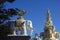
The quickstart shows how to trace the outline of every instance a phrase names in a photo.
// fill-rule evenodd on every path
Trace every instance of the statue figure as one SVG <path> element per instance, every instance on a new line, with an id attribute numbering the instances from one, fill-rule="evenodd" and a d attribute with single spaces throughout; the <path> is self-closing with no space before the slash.
<path id="1" fill-rule="evenodd" d="M 13 24 L 14 24 L 13 27 L 14 31 L 13 29 L 13 35 L 23 36 L 27 36 L 27 29 L 30 30 L 30 35 L 32 35 L 33 30 L 32 21 L 30 20 L 24 20 L 23 16 L 25 13 L 25 11 L 21 10 L 18 14 L 19 18 L 16 20 L 15 20 Z M 16 34 L 16 31 L 21 31 L 21 33 L 20 34 Z"/>
<path id="2" fill-rule="evenodd" d="M 44 32 L 41 32 L 40 34 L 40 38 L 42 38 L 42 40 L 57 40 L 55 39 L 60 38 L 60 34 L 57 32 L 55 32 L 55 28 L 52 23 L 50 15 L 50 10 L 48 8 L 47 14 L 47 18 L 46 23 L 44 28 Z"/>

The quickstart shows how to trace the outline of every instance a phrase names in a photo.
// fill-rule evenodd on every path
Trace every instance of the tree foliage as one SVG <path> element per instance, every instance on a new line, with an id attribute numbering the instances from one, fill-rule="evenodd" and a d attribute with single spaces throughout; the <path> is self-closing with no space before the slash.
<path id="1" fill-rule="evenodd" d="M 17 15 L 17 13 L 18 13 L 16 9 L 12 8 L 7 9 L 3 8 L 5 7 L 4 4 L 6 1 L 10 3 L 14 2 L 16 0 L 0 0 L 0 36 L 5 36 L 9 34 L 10 32 L 11 34 L 10 28 L 9 30 L 9 25 L 7 26 L 8 23 L 4 23 L 6 24 L 3 23 L 7 20 L 10 20 L 10 17 L 14 16 L 12 15 Z"/>
<path id="2" fill-rule="evenodd" d="M 1 23 L 0 24 L 4 22 L 6 20 L 10 20 L 10 17 L 14 16 L 12 15 L 17 15 L 17 11 L 12 8 L 11 8 L 7 10 L 5 9 L 1 9 L 0 12 L 0 19 Z"/>
<path id="3" fill-rule="evenodd" d="M 6 2 L 6 1 L 10 3 L 14 2 L 16 0 L 0 0 L 0 4 L 2 4 Z"/>

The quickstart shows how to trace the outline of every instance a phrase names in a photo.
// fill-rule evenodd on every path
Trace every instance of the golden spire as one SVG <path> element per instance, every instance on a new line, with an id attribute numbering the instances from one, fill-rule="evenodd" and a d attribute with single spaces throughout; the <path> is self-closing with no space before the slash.
<path id="1" fill-rule="evenodd" d="M 48 8 L 47 13 L 47 17 L 45 26 L 44 30 L 51 29 L 51 30 L 55 30 L 53 25 L 52 22 L 50 14 L 50 10 Z"/>
<path id="2" fill-rule="evenodd" d="M 47 13 L 47 21 L 50 21 L 51 19 L 50 14 L 50 10 L 48 8 Z"/>
<path id="3" fill-rule="evenodd" d="M 47 16 L 46 25 L 51 25 L 52 26 L 53 25 L 52 22 L 50 14 L 50 10 L 48 8 L 47 12 Z"/>

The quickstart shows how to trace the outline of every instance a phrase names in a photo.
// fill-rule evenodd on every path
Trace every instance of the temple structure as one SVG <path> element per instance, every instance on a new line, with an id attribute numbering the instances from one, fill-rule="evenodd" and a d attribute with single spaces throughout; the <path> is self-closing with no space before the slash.
<path id="1" fill-rule="evenodd" d="M 57 32 L 55 32 L 55 28 L 52 22 L 50 14 L 50 10 L 48 8 L 47 13 L 47 17 L 44 29 L 44 30 L 45 31 L 40 33 L 40 38 L 42 38 L 42 40 L 55 40 L 60 37 L 60 34 Z"/>
<path id="2" fill-rule="evenodd" d="M 59 40 L 60 36 L 60 34 L 59 33 L 55 31 L 55 27 L 52 22 L 50 14 L 50 10 L 48 8 L 47 12 L 47 16 L 45 25 L 44 30 L 44 32 L 41 32 L 40 35 L 34 35 L 36 36 L 32 39 L 37 40 Z"/>

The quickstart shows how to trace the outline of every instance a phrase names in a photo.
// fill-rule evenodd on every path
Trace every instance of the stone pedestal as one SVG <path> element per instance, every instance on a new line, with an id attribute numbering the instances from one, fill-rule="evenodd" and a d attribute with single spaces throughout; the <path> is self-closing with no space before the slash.
<path id="1" fill-rule="evenodd" d="M 0 40 L 30 40 L 32 38 L 29 36 L 0 36 Z"/>

